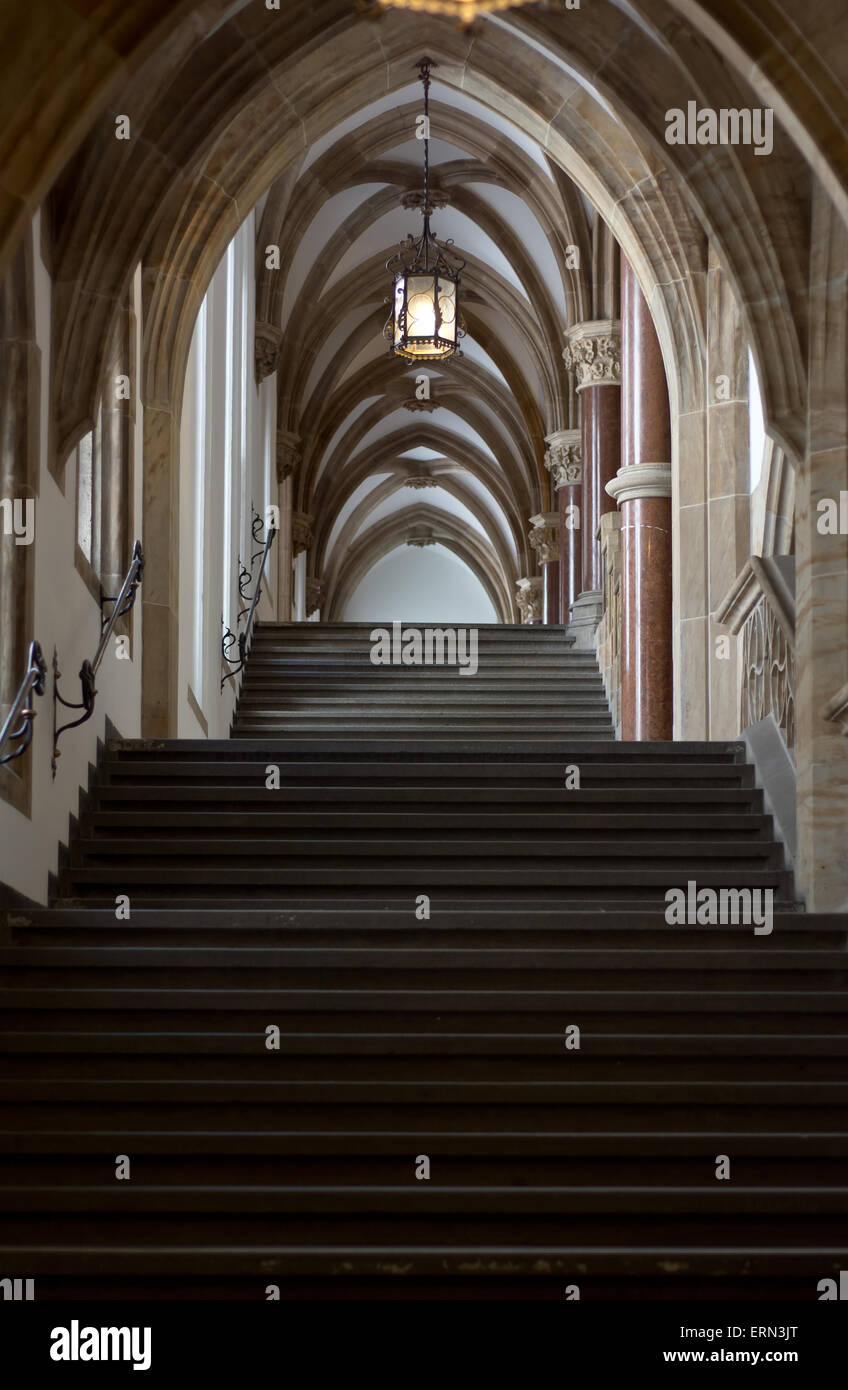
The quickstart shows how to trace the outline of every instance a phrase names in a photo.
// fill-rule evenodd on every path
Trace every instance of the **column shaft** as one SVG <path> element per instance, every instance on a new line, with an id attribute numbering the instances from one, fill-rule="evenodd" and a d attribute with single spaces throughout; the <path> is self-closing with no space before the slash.
<path id="1" fill-rule="evenodd" d="M 673 727 L 672 653 L 671 442 L 667 384 L 659 343 L 647 304 L 629 264 L 622 257 L 622 465 L 609 493 L 618 498 L 621 506 L 622 596 L 622 641 L 621 664 L 622 738 L 626 740 L 671 739 Z"/>
<path id="2" fill-rule="evenodd" d="M 596 535 L 602 514 L 614 509 L 615 504 L 606 492 L 606 484 L 615 478 L 621 459 L 621 388 L 616 385 L 587 386 L 581 393 L 582 450 L 583 454 L 582 544 L 582 592 L 597 591 L 601 586 L 600 545 Z"/>
<path id="3" fill-rule="evenodd" d="M 544 583 L 543 612 L 543 625 L 557 625 L 562 621 L 560 610 L 560 564 L 558 560 L 553 560 L 543 565 L 542 571 Z"/>
<path id="4" fill-rule="evenodd" d="M 562 487 L 558 493 L 560 516 L 560 559 L 559 570 L 561 597 L 561 622 L 568 624 L 572 607 L 582 590 L 582 560 L 581 531 L 575 527 L 576 518 L 582 514 L 582 483 Z"/>

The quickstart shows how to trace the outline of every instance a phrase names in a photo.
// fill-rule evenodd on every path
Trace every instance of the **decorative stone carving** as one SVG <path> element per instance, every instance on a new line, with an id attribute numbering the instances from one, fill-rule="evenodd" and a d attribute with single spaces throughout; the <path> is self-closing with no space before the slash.
<path id="1" fill-rule="evenodd" d="M 734 634 L 742 633 L 742 680 L 740 718 L 743 730 L 771 714 L 779 726 L 788 750 L 795 746 L 795 623 L 794 556 L 759 557 L 751 555 L 735 580 L 728 594 L 716 610 L 715 621 Z"/>
<path id="2" fill-rule="evenodd" d="M 575 372 L 577 379 L 577 392 L 592 386 L 621 385 L 621 335 L 620 322 L 612 320 L 585 321 L 567 330 L 567 344 L 562 355 L 567 369 Z"/>
<path id="3" fill-rule="evenodd" d="M 429 398 L 419 399 L 415 397 L 402 403 L 404 408 L 411 412 L 422 412 L 431 413 L 440 407 L 440 403 L 432 396 Z"/>
<path id="4" fill-rule="evenodd" d="M 540 563 L 545 564 L 559 561 L 559 513 L 545 513 L 530 518 L 532 528 L 528 535 L 531 548 L 537 553 Z"/>
<path id="5" fill-rule="evenodd" d="M 546 437 L 547 449 L 544 458 L 544 465 L 551 475 L 555 491 L 559 491 L 564 486 L 579 485 L 582 481 L 582 456 L 581 433 L 580 429 L 558 431 Z"/>
<path id="6" fill-rule="evenodd" d="M 306 589 L 305 598 L 306 606 L 305 610 L 307 618 L 315 612 L 320 609 L 324 598 L 324 587 L 322 581 L 313 577 L 306 580 Z"/>
<path id="7" fill-rule="evenodd" d="M 438 480 L 432 476 L 422 475 L 421 476 L 409 477 L 405 479 L 404 486 L 417 490 L 439 487 Z"/>
<path id="8" fill-rule="evenodd" d="M 438 542 L 431 530 L 424 530 L 418 529 L 411 532 L 407 538 L 406 544 L 411 547 L 422 548 L 434 545 Z"/>
<path id="9" fill-rule="evenodd" d="M 423 211 L 425 204 L 425 195 L 423 189 L 409 191 L 401 196 L 401 205 L 406 209 L 412 211 Z M 450 199 L 448 193 L 441 189 L 435 189 L 431 187 L 429 193 L 429 206 L 431 211 L 443 208 L 448 205 Z"/>
<path id="10" fill-rule="evenodd" d="M 541 624 L 543 619 L 543 606 L 544 600 L 543 579 L 539 577 L 518 579 L 516 590 L 516 598 L 523 624 Z"/>
<path id="11" fill-rule="evenodd" d="M 605 485 L 605 490 L 616 502 L 619 506 L 628 501 L 649 498 L 670 498 L 672 490 L 670 463 L 643 462 L 621 467 L 614 478 Z"/>
<path id="12" fill-rule="evenodd" d="M 773 609 L 763 595 L 744 625 L 743 639 L 741 723 L 743 730 L 771 713 L 779 726 L 788 750 L 794 749 L 795 733 L 795 669 L 794 652 Z"/>
<path id="13" fill-rule="evenodd" d="M 300 448 L 301 441 L 299 435 L 283 430 L 278 430 L 276 436 L 276 467 L 277 483 L 281 484 L 296 471 L 302 459 Z"/>
<path id="14" fill-rule="evenodd" d="M 258 321 L 255 326 L 255 364 L 256 378 L 258 383 L 276 371 L 282 339 L 282 333 L 280 329 L 267 322 Z"/>
<path id="15" fill-rule="evenodd" d="M 311 547 L 314 538 L 312 529 L 313 515 L 295 511 L 292 514 L 292 549 L 295 557 Z"/>

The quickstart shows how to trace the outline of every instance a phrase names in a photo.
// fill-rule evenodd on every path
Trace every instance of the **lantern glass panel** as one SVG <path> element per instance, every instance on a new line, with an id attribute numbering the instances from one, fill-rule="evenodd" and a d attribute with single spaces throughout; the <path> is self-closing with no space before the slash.
<path id="1" fill-rule="evenodd" d="M 455 282 L 447 279 L 440 279 L 438 289 L 441 321 L 440 328 L 440 337 L 454 343 L 456 342 L 457 321 L 457 287 Z"/>
<path id="2" fill-rule="evenodd" d="M 407 320 L 406 327 L 408 347 L 414 351 L 416 347 L 431 347 L 436 333 L 435 288 L 435 281 L 433 276 L 410 275 L 407 281 Z"/>
<path id="3" fill-rule="evenodd" d="M 394 342 L 395 348 L 403 340 L 403 312 L 406 281 L 404 276 L 400 276 L 395 282 L 394 307 Z"/>

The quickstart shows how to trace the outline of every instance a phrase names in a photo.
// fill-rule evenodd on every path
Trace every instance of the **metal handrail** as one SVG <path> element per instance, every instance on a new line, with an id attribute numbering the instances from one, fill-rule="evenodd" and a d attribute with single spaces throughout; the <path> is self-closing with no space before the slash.
<path id="1" fill-rule="evenodd" d="M 39 642 L 33 641 L 29 646 L 27 671 L 0 732 L 0 765 L 4 765 L 21 756 L 30 745 L 33 734 L 33 723 L 36 713 L 29 696 L 34 693 L 40 696 L 44 694 L 47 676 L 47 666 Z M 19 746 L 8 753 L 2 754 L 4 744 L 19 742 Z M 12 728 L 20 717 L 23 721 L 19 728 Z"/>
<path id="2" fill-rule="evenodd" d="M 55 648 L 53 658 L 54 689 L 53 694 L 53 753 L 51 761 L 52 774 L 55 779 L 59 755 L 58 740 L 62 733 L 79 726 L 92 717 L 97 692 L 94 683 L 96 674 L 118 620 L 133 608 L 138 587 L 143 580 L 144 558 L 141 543 L 136 540 L 128 572 L 118 595 L 114 597 L 101 594 L 101 637 L 93 660 L 84 660 L 79 673 L 82 698 L 80 703 L 69 702 L 59 694 L 58 683 L 61 673 Z M 83 710 L 83 714 L 77 719 L 69 722 L 57 729 L 57 709 L 58 703 L 69 709 Z M 103 606 L 106 602 L 114 605 L 108 617 L 103 614 Z"/>
<path id="3" fill-rule="evenodd" d="M 246 659 L 248 642 L 256 609 L 261 593 L 263 579 L 269 553 L 278 531 L 273 525 L 269 526 L 263 549 L 254 555 L 251 565 L 261 553 L 261 560 L 256 587 L 247 610 L 247 619 L 243 630 L 237 637 L 228 627 L 225 631 L 222 640 L 222 658 L 234 668 L 224 675 L 221 681 L 222 692 L 227 681 L 234 678 L 243 670 Z M 258 542 L 257 528 L 261 530 L 264 524 L 260 516 L 255 513 L 252 528 L 254 539 Z M 228 654 L 236 642 L 238 647 L 238 658 L 231 658 Z M 246 600 L 246 596 L 240 583 L 240 591 Z M 243 565 L 240 570 L 245 573 Z"/>

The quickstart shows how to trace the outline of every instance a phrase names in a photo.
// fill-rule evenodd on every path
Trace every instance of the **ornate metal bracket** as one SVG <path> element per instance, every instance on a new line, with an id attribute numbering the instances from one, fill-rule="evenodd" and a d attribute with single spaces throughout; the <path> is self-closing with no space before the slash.
<path id="1" fill-rule="evenodd" d="M 235 678 L 244 667 L 249 637 L 261 590 L 268 555 L 277 533 L 273 526 L 269 527 L 263 540 L 265 525 L 262 517 L 254 511 L 252 526 L 253 540 L 262 547 L 251 556 L 250 570 L 246 569 L 239 558 L 239 592 L 245 603 L 248 598 L 246 587 L 252 576 L 252 571 L 257 559 L 261 558 L 256 586 L 248 607 L 240 610 L 237 617 L 237 628 L 246 613 L 247 619 L 243 630 L 237 634 L 227 627 L 222 613 L 222 626 L 224 630 L 222 638 L 222 659 L 233 668 L 221 678 L 221 691 L 228 680 Z M 231 657 L 230 653 L 237 644 L 238 657 Z"/>
<path id="2" fill-rule="evenodd" d="M 27 671 L 7 717 L 0 731 L 0 765 L 4 765 L 23 755 L 31 742 L 33 734 L 33 721 L 36 714 L 31 697 L 36 694 L 40 696 L 44 694 L 47 676 L 47 667 L 39 642 L 33 641 L 29 646 Z M 7 743 L 17 745 L 6 753 L 1 752 Z M 22 721 L 18 727 L 18 720 Z"/>
<path id="3" fill-rule="evenodd" d="M 52 776 L 55 780 L 59 755 L 58 741 L 63 733 L 86 722 L 93 715 L 97 691 L 95 685 L 96 674 L 118 620 L 133 608 L 138 588 L 143 579 L 144 557 L 140 542 L 136 540 L 129 569 L 119 594 L 114 597 L 101 595 L 101 637 L 93 660 L 84 660 L 79 672 L 82 700 L 77 703 L 68 701 L 59 693 L 58 684 L 61 673 L 55 648 L 53 658 L 53 751 L 51 761 Z M 84 711 L 79 718 L 57 727 L 59 704 L 68 709 Z M 113 604 L 112 612 L 107 616 L 102 612 L 105 603 Z"/>
<path id="4" fill-rule="evenodd" d="M 144 556 L 140 541 L 135 541 L 130 567 L 119 596 L 108 596 L 103 594 L 102 585 L 100 589 L 101 638 L 107 626 L 110 626 L 110 636 L 115 623 L 134 607 L 137 589 L 143 580 Z M 108 616 L 104 612 L 104 604 L 116 605 Z M 104 648 L 108 640 L 107 636 L 101 644 Z"/>

